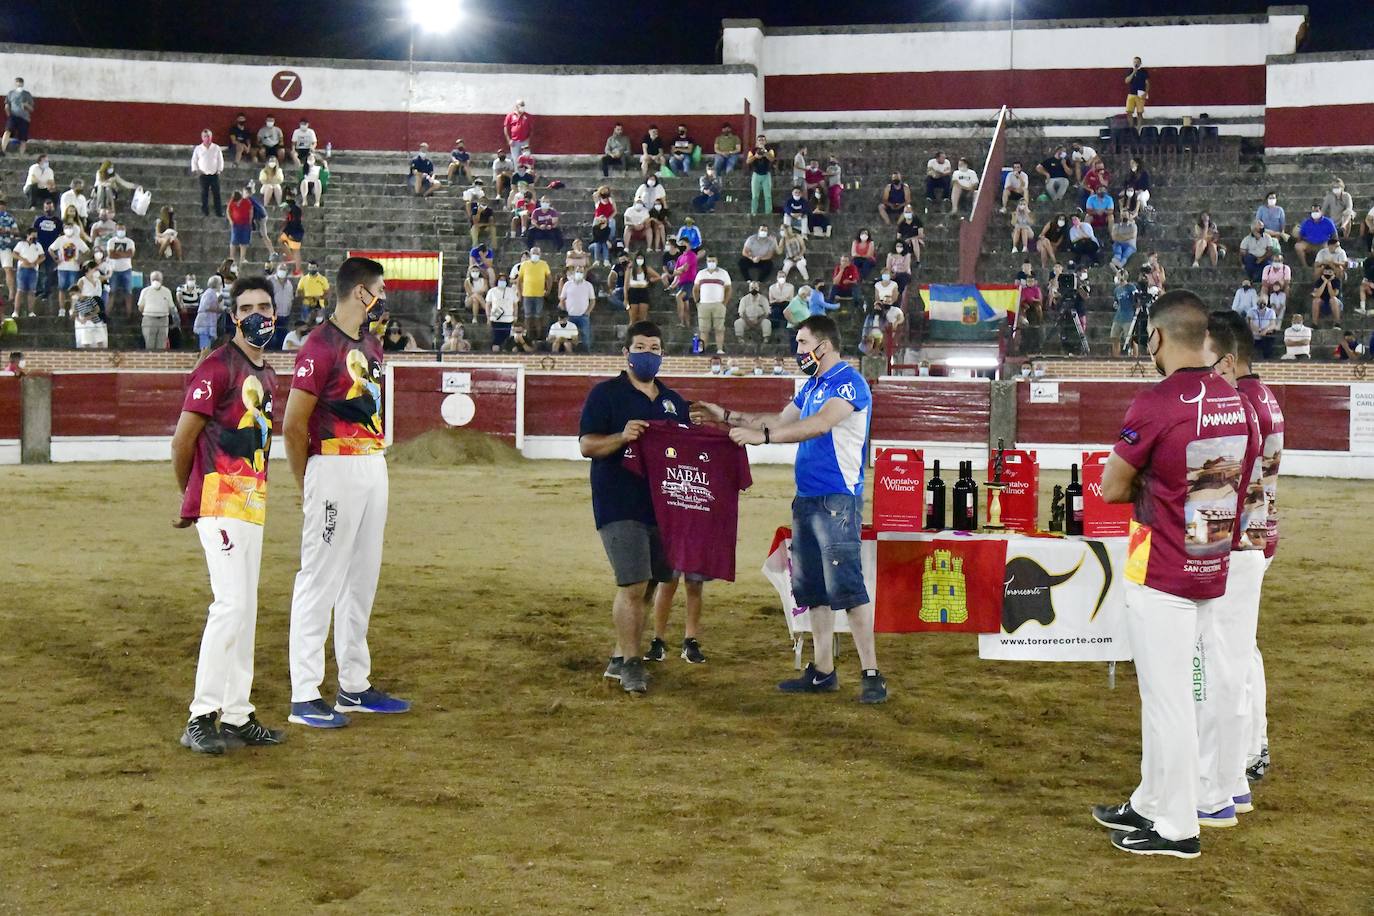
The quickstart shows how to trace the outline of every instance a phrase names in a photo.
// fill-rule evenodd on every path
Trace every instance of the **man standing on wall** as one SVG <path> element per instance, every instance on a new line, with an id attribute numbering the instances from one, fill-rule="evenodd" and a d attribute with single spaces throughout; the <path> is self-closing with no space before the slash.
<path id="1" fill-rule="evenodd" d="M 172 444 L 172 464 L 183 499 L 175 528 L 196 527 L 208 563 L 213 597 L 203 633 L 190 716 L 179 742 L 194 752 L 219 755 L 229 746 L 268 746 L 282 743 L 284 733 L 259 724 L 250 698 L 253 676 L 258 583 L 266 506 L 268 461 L 271 445 L 276 374 L 264 360 L 263 349 L 273 333 L 274 315 L 269 287 L 261 277 L 236 280 L 230 294 L 235 336 L 206 357 L 191 374 Z"/>
<path id="2" fill-rule="evenodd" d="M 525 102 L 522 98 L 515 102 L 511 112 L 506 115 L 503 126 L 504 135 L 509 149 L 512 162 L 518 162 L 519 158 L 529 147 L 532 136 L 532 124 L 531 119 L 525 109 Z"/>
<path id="3" fill-rule="evenodd" d="M 11 139 L 18 142 L 18 154 L 23 155 L 26 151 L 32 114 L 34 107 L 34 97 L 25 87 L 23 78 L 16 77 L 14 86 L 6 96 L 5 105 L 7 119 L 3 134 L 0 138 L 0 155 L 8 154 Z"/>
<path id="4" fill-rule="evenodd" d="M 380 570 L 389 491 L 382 420 L 382 347 L 367 326 L 385 313 L 385 282 L 381 263 L 352 256 L 342 263 L 336 278 L 337 302 L 333 317 L 311 333 L 297 355 L 284 426 L 287 457 L 303 502 L 302 560 L 292 599 L 289 648 L 292 694 L 289 722 L 316 728 L 338 728 L 348 724 L 346 713 L 405 713 L 411 704 L 371 686 L 367 634 Z M 324 649 L 332 612 L 339 687 L 333 706 L 321 698 L 320 686 L 324 676 Z"/>
<path id="5" fill-rule="evenodd" d="M 779 689 L 788 693 L 823 693 L 840 689 L 833 654 L 834 610 L 845 610 L 862 668 L 860 703 L 882 703 L 888 698 L 886 684 L 877 667 L 873 627 L 873 607 L 862 575 L 861 546 L 864 460 L 866 455 L 872 400 L 868 385 L 858 371 L 840 356 L 840 336 L 835 322 L 827 316 L 811 316 L 800 323 L 796 335 L 797 363 L 808 379 L 794 399 L 775 414 L 747 414 L 707 402 L 693 403 L 693 420 L 722 422 L 732 427 L 730 438 L 739 444 L 799 443 L 794 465 L 797 495 L 793 502 L 792 589 L 798 606 L 809 607 L 815 659 L 799 678 L 779 683 Z"/>
<path id="6" fill-rule="evenodd" d="M 1123 81 L 1128 89 L 1128 96 L 1126 102 L 1126 113 L 1136 131 L 1139 132 L 1142 126 L 1146 103 L 1149 93 L 1149 71 L 1142 66 L 1142 61 L 1140 57 L 1134 57 L 1132 67 Z"/>
<path id="7" fill-rule="evenodd" d="M 1125 616 L 1141 700 L 1142 757 L 1139 784 L 1126 803 L 1093 807 L 1093 819 L 1110 830 L 1114 847 L 1132 854 L 1194 858 L 1200 855 L 1198 797 L 1199 765 L 1194 686 L 1194 649 L 1198 634 L 1209 628 L 1213 601 L 1226 590 L 1232 531 L 1250 428 L 1239 394 L 1210 368 L 1203 352 L 1208 323 L 1206 307 L 1194 292 L 1177 289 L 1161 296 L 1150 309 L 1148 352 L 1164 380 L 1134 397 L 1102 480 L 1102 498 L 1111 503 L 1134 502 L 1125 572 Z"/>

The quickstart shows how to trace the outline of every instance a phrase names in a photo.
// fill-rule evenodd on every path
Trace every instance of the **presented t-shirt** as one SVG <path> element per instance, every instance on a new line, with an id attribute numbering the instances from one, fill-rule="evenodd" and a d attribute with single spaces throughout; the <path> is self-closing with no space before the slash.
<path id="1" fill-rule="evenodd" d="M 1242 472 L 1243 490 L 1239 496 L 1237 508 L 1237 520 L 1233 530 L 1232 550 L 1264 550 L 1267 542 L 1266 502 L 1262 487 L 1260 457 L 1262 443 L 1256 409 L 1246 394 L 1238 390 L 1246 413 L 1249 430 L 1249 439 Z"/>
<path id="2" fill-rule="evenodd" d="M 732 442 L 725 431 L 712 427 L 694 427 L 675 422 L 653 421 L 640 439 L 625 448 L 622 466 L 646 480 L 669 562 L 676 571 L 730 581 L 734 581 L 738 518 L 738 493 L 753 484 L 746 449 Z"/>
<path id="3" fill-rule="evenodd" d="M 1239 393 L 1218 375 L 1205 368 L 1182 369 L 1136 396 L 1130 405 L 1114 452 L 1142 473 L 1130 525 L 1125 577 L 1129 580 L 1183 598 L 1200 600 L 1218 597 L 1225 591 L 1231 545 L 1251 429 Z"/>
<path id="4" fill-rule="evenodd" d="M 613 435 L 621 432 L 630 420 L 683 420 L 688 417 L 688 402 L 658 380 L 656 397 L 651 398 L 635 387 L 625 371 L 616 377 L 599 383 L 589 391 L 579 423 L 579 435 Z M 608 456 L 591 460 L 590 478 L 595 525 L 599 529 L 613 522 L 631 520 L 656 525 L 654 509 L 646 481 L 623 466 L 623 449 Z"/>
<path id="5" fill-rule="evenodd" d="M 181 514 L 183 518 L 217 517 L 238 519 L 260 525 L 265 521 L 268 464 L 273 428 L 273 405 L 277 376 L 268 363 L 257 367 L 233 341 L 212 352 L 194 369 L 188 380 L 182 410 L 204 416 L 209 420 L 197 440 L 190 478 L 184 496 Z"/>
<path id="6" fill-rule="evenodd" d="M 872 402 L 869 386 L 858 371 L 846 362 L 841 362 L 826 372 L 810 377 L 792 401 L 804 418 L 819 413 L 831 398 L 842 399 L 853 408 L 849 416 L 823 434 L 799 443 L 794 468 L 797 494 L 806 498 L 844 493 L 861 497 L 863 493 L 863 478 Z"/>
<path id="7" fill-rule="evenodd" d="M 1257 413 L 1261 443 L 1260 472 L 1261 483 L 1266 503 L 1266 535 L 1265 555 L 1270 558 L 1275 554 L 1279 537 L 1279 519 L 1277 505 L 1277 490 L 1279 470 L 1284 445 L 1284 416 L 1276 397 L 1270 388 L 1262 382 L 1257 375 L 1252 374 L 1238 378 L 1238 389 L 1250 399 Z"/>
<path id="8" fill-rule="evenodd" d="M 296 356 L 292 387 L 314 394 L 319 399 L 308 421 L 309 455 L 364 455 L 382 453 L 385 447 L 382 414 L 383 397 L 382 346 L 377 337 L 364 329 L 357 339 L 349 337 L 331 320 L 313 330 Z"/>

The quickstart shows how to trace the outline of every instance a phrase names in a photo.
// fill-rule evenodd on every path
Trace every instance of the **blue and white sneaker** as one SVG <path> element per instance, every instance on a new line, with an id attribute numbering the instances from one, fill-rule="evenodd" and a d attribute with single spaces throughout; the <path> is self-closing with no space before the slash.
<path id="1" fill-rule="evenodd" d="M 393 697 L 373 687 L 356 694 L 341 690 L 337 694 L 334 710 L 340 713 L 362 713 L 399 714 L 408 712 L 412 706 L 409 701 Z"/>
<path id="2" fill-rule="evenodd" d="M 839 689 L 837 670 L 833 670 L 822 677 L 816 669 L 814 663 L 809 663 L 800 677 L 784 681 L 778 684 L 778 690 L 787 693 L 819 693 L 834 692 Z"/>
<path id="3" fill-rule="evenodd" d="M 1233 796 L 1233 803 L 1236 813 L 1241 814 L 1250 813 L 1254 811 L 1253 798 L 1253 794 L 1248 792 L 1243 795 Z"/>
<path id="4" fill-rule="evenodd" d="M 1198 821 L 1200 826 L 1211 827 L 1232 827 L 1238 825 L 1237 810 L 1234 803 L 1214 812 L 1197 812 Z"/>
<path id="5" fill-rule="evenodd" d="M 349 725 L 348 718 L 330 707 L 321 697 L 312 701 L 292 703 L 288 722 L 315 728 L 340 728 Z"/>

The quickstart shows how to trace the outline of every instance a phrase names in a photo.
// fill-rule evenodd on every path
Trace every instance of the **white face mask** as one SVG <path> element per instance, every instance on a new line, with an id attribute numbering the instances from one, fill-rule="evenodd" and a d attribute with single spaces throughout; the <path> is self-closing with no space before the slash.
<path id="1" fill-rule="evenodd" d="M 761 239 L 767 237 L 768 233 L 766 229 L 761 229 L 758 231 L 758 235 Z"/>
<path id="2" fill-rule="evenodd" d="M 151 288 L 156 289 L 160 288 L 162 285 L 162 281 L 159 279 L 154 279 L 150 281 Z"/>
<path id="3" fill-rule="evenodd" d="M 507 287 L 507 281 L 504 279 L 500 279 L 498 282 L 498 287 L 503 288 Z"/>
<path id="4" fill-rule="evenodd" d="M 276 271 L 276 275 L 280 278 L 286 278 L 288 272 L 285 268 L 281 268 Z"/>
<path id="5" fill-rule="evenodd" d="M 1057 225 L 1061 227 L 1065 225 L 1065 220 L 1061 219 L 1057 219 Z"/>
<path id="6" fill-rule="evenodd" d="M 126 231 L 122 229 L 117 229 L 115 234 L 117 238 L 124 238 L 126 235 Z"/>
<path id="7" fill-rule="evenodd" d="M 1322 215 L 1320 211 L 1311 211 L 1311 217 L 1314 221 L 1320 219 Z"/>
<path id="8" fill-rule="evenodd" d="M 68 237 L 75 237 L 77 233 L 77 229 L 74 227 L 66 227 L 64 230 L 64 234 Z"/>
<path id="9" fill-rule="evenodd" d="M 537 262 L 541 260 L 541 254 L 530 254 L 530 260 Z"/>
<path id="10" fill-rule="evenodd" d="M 869 234 L 865 232 L 864 233 L 860 233 L 859 238 L 862 241 L 867 241 L 869 238 Z"/>
<path id="11" fill-rule="evenodd" d="M 1276 206 L 1276 197 L 1269 197 L 1266 202 L 1268 206 Z"/>
<path id="12" fill-rule="evenodd" d="M 881 277 L 883 282 L 890 282 L 890 274 L 884 272 Z"/>
<path id="13" fill-rule="evenodd" d="M 1338 187 L 1332 187 L 1332 195 L 1338 195 L 1342 193 L 1342 189 Z"/>
<path id="14" fill-rule="evenodd" d="M 580 283 L 583 279 L 583 274 L 579 272 L 574 272 L 572 275 L 572 279 L 574 283 Z"/>
<path id="15" fill-rule="evenodd" d="M 706 263 L 709 270 L 715 270 L 717 266 L 717 262 L 714 260 L 710 260 Z"/>

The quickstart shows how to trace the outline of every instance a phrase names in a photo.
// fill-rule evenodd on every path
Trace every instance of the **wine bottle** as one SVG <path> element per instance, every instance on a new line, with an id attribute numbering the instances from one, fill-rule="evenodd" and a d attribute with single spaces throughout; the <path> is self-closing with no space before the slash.
<path id="1" fill-rule="evenodd" d="M 977 529 L 977 486 L 972 477 L 972 461 L 960 462 L 959 476 L 954 487 L 953 529 L 963 531 L 972 531 Z"/>
<path id="2" fill-rule="evenodd" d="M 940 461 L 935 459 L 932 479 L 927 485 L 925 495 L 925 507 L 926 511 L 925 528 L 929 530 L 944 530 L 946 517 L 945 501 L 946 497 L 946 486 L 940 475 Z"/>
<path id="3" fill-rule="evenodd" d="M 1084 520 L 1084 503 L 1083 488 L 1079 479 L 1079 466 L 1074 462 L 1071 466 L 1071 479 L 1065 493 L 1068 504 L 1068 510 L 1066 518 L 1065 533 L 1069 535 L 1082 535 Z"/>

